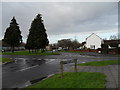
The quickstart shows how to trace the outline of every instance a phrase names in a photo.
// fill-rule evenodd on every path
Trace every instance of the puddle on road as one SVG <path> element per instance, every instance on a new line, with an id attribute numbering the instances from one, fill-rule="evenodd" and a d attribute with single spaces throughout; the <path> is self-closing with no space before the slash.
<path id="1" fill-rule="evenodd" d="M 19 67 L 19 69 L 23 69 L 34 66 L 43 64 L 44 62 L 45 64 L 45 60 L 41 59 L 43 60 L 28 60 L 25 59 L 21 60 L 15 60 L 15 62 Z"/>
<path id="2" fill-rule="evenodd" d="M 31 68 L 37 66 L 38 66 L 46 62 L 46 60 L 42 59 L 36 60 L 38 59 L 33 58 L 35 59 L 21 58 L 14 58 L 14 60 L 13 58 L 14 62 L 8 63 L 3 65 L 3 72 L 6 71 L 6 72 L 9 71 L 13 72 L 18 71 L 19 71 Z"/>

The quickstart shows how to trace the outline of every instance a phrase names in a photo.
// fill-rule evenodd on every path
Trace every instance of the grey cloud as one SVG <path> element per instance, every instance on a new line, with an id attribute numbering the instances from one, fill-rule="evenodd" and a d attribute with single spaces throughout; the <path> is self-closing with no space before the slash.
<path id="1" fill-rule="evenodd" d="M 108 30 L 116 28 L 115 23 L 117 23 L 117 12 L 118 6 L 117 8 L 117 3 L 106 3 L 108 2 L 101 3 L 95 2 L 97 3 L 87 3 L 89 2 L 84 3 L 80 2 L 81 3 L 51 3 L 53 2 L 47 3 L 49 2 L 43 3 L 33 3 L 28 2 L 24 3 L 15 3 L 9 2 L 11 3 L 3 3 L 3 29 L 2 27 L 3 33 L 4 33 L 9 24 L 12 17 L 15 16 L 19 24 L 20 24 L 20 29 L 21 27 L 23 37 L 26 38 L 28 34 L 28 31 L 30 27 L 30 25 L 36 14 L 41 13 L 43 16 L 44 23 L 47 30 L 48 35 L 56 35 L 81 32 L 85 32 L 99 30 Z"/>
<path id="2" fill-rule="evenodd" d="M 0 1 L 0 37 L 2 37 L 2 3 Z"/>

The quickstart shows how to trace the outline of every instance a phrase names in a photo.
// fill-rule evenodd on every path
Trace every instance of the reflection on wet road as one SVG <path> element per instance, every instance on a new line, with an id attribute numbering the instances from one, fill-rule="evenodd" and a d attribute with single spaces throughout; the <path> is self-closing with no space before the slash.
<path id="1" fill-rule="evenodd" d="M 4 63 L 2 69 L 4 74 L 6 71 L 6 73 L 11 72 L 15 72 L 22 71 L 36 67 L 42 64 L 49 63 L 55 60 L 56 59 L 39 59 L 31 58 L 33 59 L 25 58 L 14 58 L 13 60 L 15 61 L 5 64 Z"/>
<path id="2" fill-rule="evenodd" d="M 3 65 L 2 67 L 3 83 L 2 87 L 5 88 L 10 88 L 21 87 L 25 87 L 26 82 L 30 81 L 31 80 L 37 79 L 47 76 L 47 75 L 59 72 L 59 66 L 55 64 L 54 66 L 52 63 L 55 59 L 46 59 L 30 58 L 32 59 L 28 58 L 14 58 L 14 60 L 13 58 L 14 62 L 8 63 Z"/>

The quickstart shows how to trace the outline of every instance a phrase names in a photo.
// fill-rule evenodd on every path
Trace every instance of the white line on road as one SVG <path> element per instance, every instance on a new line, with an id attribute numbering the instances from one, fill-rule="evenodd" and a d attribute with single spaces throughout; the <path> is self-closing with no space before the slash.
<path id="1" fill-rule="evenodd" d="M 49 63 L 55 60 L 56 59 L 49 59 L 51 60 L 45 63 Z"/>
<path id="2" fill-rule="evenodd" d="M 40 65 L 36 65 L 31 67 L 30 67 L 19 70 L 20 71 L 25 71 L 25 70 L 33 68 L 38 66 Z"/>

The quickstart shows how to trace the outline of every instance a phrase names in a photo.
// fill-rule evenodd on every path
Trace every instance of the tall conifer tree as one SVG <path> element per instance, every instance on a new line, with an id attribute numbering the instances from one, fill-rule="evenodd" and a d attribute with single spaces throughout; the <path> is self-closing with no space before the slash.
<path id="1" fill-rule="evenodd" d="M 32 22 L 31 26 L 29 30 L 29 34 L 27 39 L 26 48 L 30 50 L 31 49 L 35 49 L 35 51 L 39 49 L 41 49 L 43 51 L 46 46 L 47 46 L 49 42 L 47 38 L 46 29 L 45 29 L 41 15 L 42 14 L 38 14 L 34 20 Z"/>
<path id="2" fill-rule="evenodd" d="M 6 44 L 11 47 L 11 51 L 14 52 L 14 48 L 15 46 L 19 46 L 22 42 L 22 39 L 21 32 L 17 23 L 15 17 L 13 17 L 10 23 L 10 25 L 6 30 L 4 37 L 4 39 L 3 39 L 5 44 Z"/>

